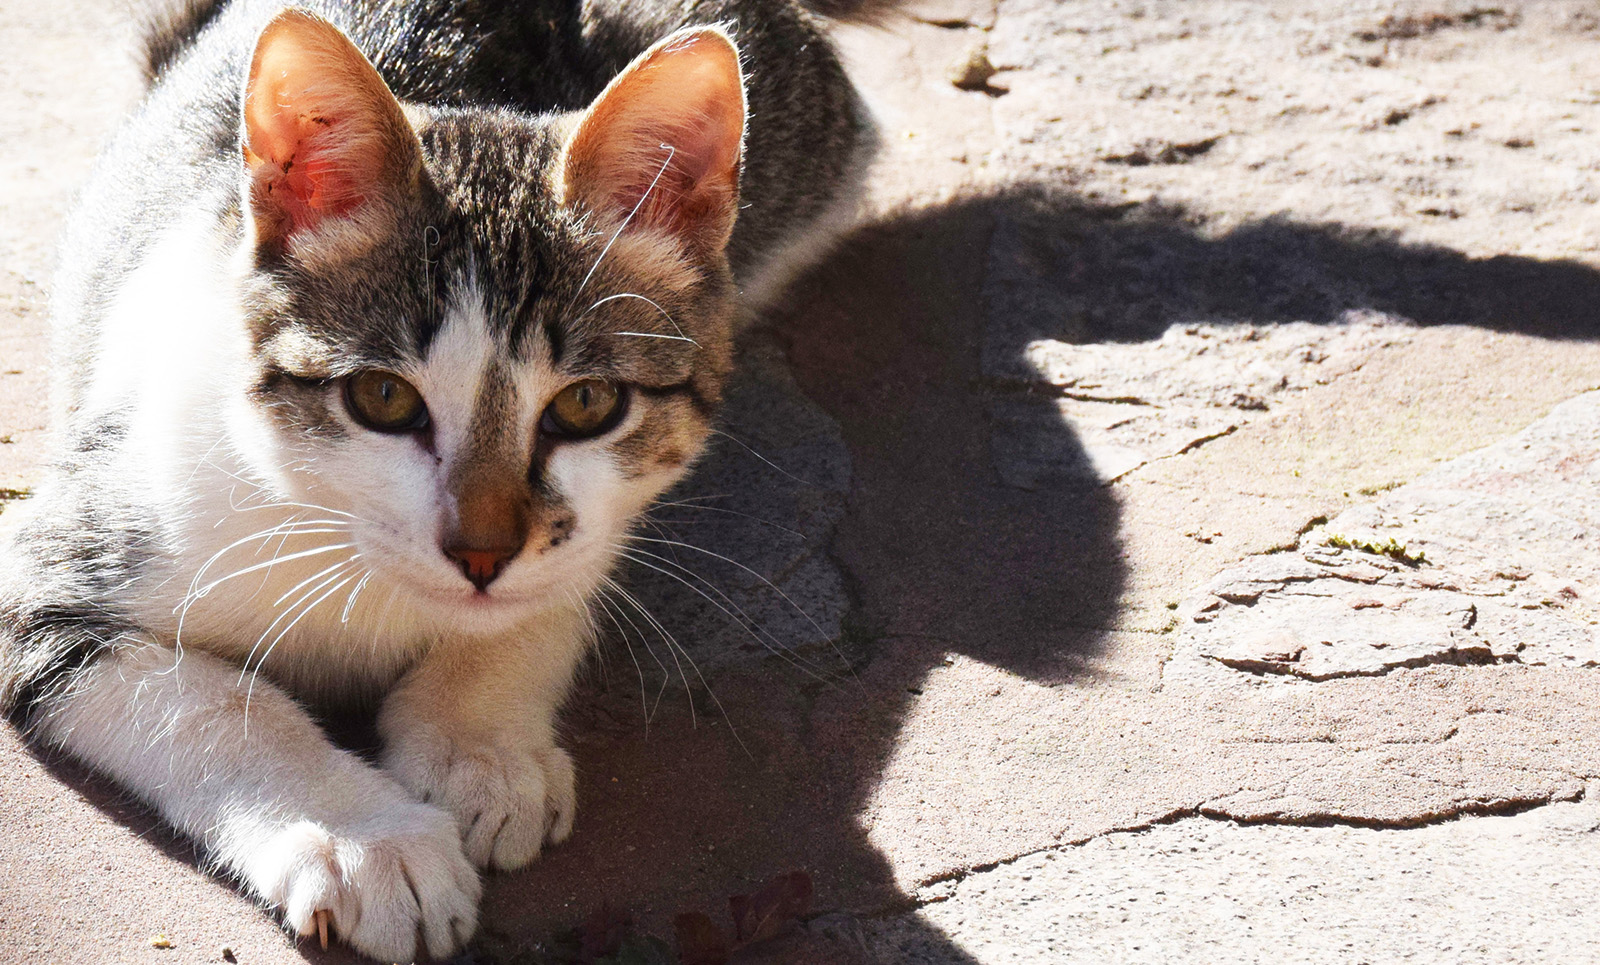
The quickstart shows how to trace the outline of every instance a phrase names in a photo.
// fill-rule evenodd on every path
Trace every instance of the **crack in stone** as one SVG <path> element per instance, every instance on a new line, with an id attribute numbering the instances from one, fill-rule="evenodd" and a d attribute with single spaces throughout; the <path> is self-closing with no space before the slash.
<path id="1" fill-rule="evenodd" d="M 1224 809 L 1207 804 L 1201 805 L 1197 812 L 1200 817 L 1226 821 L 1242 826 L 1269 825 L 1293 827 L 1347 827 L 1377 830 L 1408 830 L 1452 822 L 1470 817 L 1513 816 L 1558 803 L 1574 803 L 1584 800 L 1586 794 L 1580 787 L 1567 796 L 1555 791 L 1547 796 L 1523 798 L 1497 798 L 1474 801 L 1462 801 L 1439 813 L 1406 818 L 1363 818 L 1346 815 L 1312 814 L 1301 817 L 1281 816 L 1242 818 L 1229 813 Z"/>
<path id="2" fill-rule="evenodd" d="M 1418 669 L 1431 666 L 1485 666 L 1505 664 L 1520 664 L 1521 660 L 1514 654 L 1495 655 L 1487 645 L 1447 650 L 1393 662 L 1378 668 L 1341 670 L 1321 673 L 1303 670 L 1296 665 L 1304 651 L 1298 651 L 1285 659 L 1273 659 L 1273 655 L 1256 659 L 1209 654 L 1205 655 L 1227 667 L 1257 676 L 1277 675 L 1317 682 L 1344 679 L 1382 677 L 1399 670 Z"/>
<path id="3" fill-rule="evenodd" d="M 997 393 L 1063 398 L 1078 401 L 1128 405 L 1160 409 L 1165 406 L 1138 396 L 1128 395 L 1099 395 L 1073 390 L 1071 386 L 1047 382 L 992 377 L 979 380 L 979 385 Z"/>
<path id="4" fill-rule="evenodd" d="M 1309 828 L 1344 827 L 1374 830 L 1414 830 L 1475 817 L 1504 817 L 1520 815 L 1557 804 L 1573 804 L 1589 800 L 1590 794 L 1581 785 L 1568 794 L 1557 791 L 1543 796 L 1524 798 L 1502 798 L 1459 802 L 1448 810 L 1412 817 L 1367 819 L 1336 814 L 1242 818 L 1214 805 L 1225 797 L 1178 809 L 1136 824 L 1115 827 L 1057 844 L 934 875 L 917 884 L 912 894 L 863 914 L 863 918 L 881 920 L 907 914 L 952 899 L 958 886 L 968 878 L 991 872 L 1044 853 L 1062 853 L 1114 835 L 1139 833 L 1193 818 L 1242 826 L 1275 826 Z M 1453 729 L 1436 744 L 1456 736 Z"/>
<path id="5" fill-rule="evenodd" d="M 1228 426 L 1221 431 L 1203 436 L 1192 440 L 1175 452 L 1150 458 L 1131 466 L 1101 482 L 1101 486 L 1109 486 L 1130 477 L 1134 473 L 1156 463 L 1180 457 L 1218 439 L 1231 435 L 1241 427 L 1237 423 Z M 1149 402 L 1140 404 L 1154 405 Z"/>

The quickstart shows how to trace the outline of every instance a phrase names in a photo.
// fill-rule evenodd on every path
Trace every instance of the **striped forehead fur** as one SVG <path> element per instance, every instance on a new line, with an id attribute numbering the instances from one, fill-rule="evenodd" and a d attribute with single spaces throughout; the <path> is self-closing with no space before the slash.
<path id="1" fill-rule="evenodd" d="M 481 292 L 490 329 L 513 359 L 524 360 L 541 355 L 573 376 L 605 375 L 656 387 L 698 380 L 713 398 L 729 363 L 733 289 L 725 268 L 699 264 L 667 235 L 642 230 L 625 232 L 562 204 L 551 186 L 549 169 L 560 152 L 553 119 L 499 111 L 443 111 L 421 128 L 426 174 L 414 197 L 405 201 L 388 236 L 354 240 L 338 235 L 304 244 L 256 280 L 256 336 L 261 345 L 294 328 L 325 346 L 325 372 L 300 353 L 305 377 L 326 378 L 356 364 L 396 364 L 425 357 L 451 290 L 469 286 Z"/>

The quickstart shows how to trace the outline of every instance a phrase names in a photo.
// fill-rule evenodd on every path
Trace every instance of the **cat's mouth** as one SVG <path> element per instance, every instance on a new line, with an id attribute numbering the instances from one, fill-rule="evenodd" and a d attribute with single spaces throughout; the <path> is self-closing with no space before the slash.
<path id="1" fill-rule="evenodd" d="M 433 587 L 423 592 L 431 603 L 443 611 L 494 617 L 500 617 L 538 607 L 543 599 L 542 594 L 524 589 L 513 590 L 499 585 L 494 585 L 481 589 L 463 581 L 460 587 L 445 589 Z"/>
<path id="2" fill-rule="evenodd" d="M 492 608 L 505 606 L 514 601 L 513 596 L 503 591 L 473 588 L 459 594 L 456 599 L 464 601 L 464 605 L 477 608 Z"/>
<path id="3" fill-rule="evenodd" d="M 464 582 L 463 586 L 446 590 L 434 588 L 425 594 L 437 603 L 468 608 L 475 611 L 500 609 L 520 603 L 527 603 L 525 595 L 513 592 L 500 587 L 478 588 Z"/>

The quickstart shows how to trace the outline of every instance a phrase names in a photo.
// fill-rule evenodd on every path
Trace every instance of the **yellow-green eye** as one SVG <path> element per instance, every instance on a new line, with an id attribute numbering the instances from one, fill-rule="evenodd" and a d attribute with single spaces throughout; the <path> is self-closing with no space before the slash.
<path id="1" fill-rule="evenodd" d="M 356 420 L 368 428 L 383 432 L 397 432 L 418 430 L 428 426 L 428 412 L 420 392 L 407 381 L 394 373 L 381 370 L 365 370 L 350 376 L 345 383 L 345 398 L 348 409 Z"/>
<path id="2" fill-rule="evenodd" d="M 614 427 L 620 420 L 625 408 L 623 391 L 617 384 L 598 379 L 587 379 L 569 385 L 554 398 L 546 409 L 540 427 L 549 434 L 571 438 L 583 438 L 598 435 Z"/>

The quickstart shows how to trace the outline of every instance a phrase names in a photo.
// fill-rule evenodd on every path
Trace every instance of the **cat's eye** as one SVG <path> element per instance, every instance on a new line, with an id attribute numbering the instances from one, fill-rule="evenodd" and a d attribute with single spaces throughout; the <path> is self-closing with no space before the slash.
<path id="1" fill-rule="evenodd" d="M 344 396 L 347 407 L 354 418 L 367 428 L 382 432 L 403 432 L 424 429 L 429 421 L 427 408 L 419 390 L 395 373 L 382 370 L 364 370 L 346 378 L 344 386 Z"/>
<path id="2" fill-rule="evenodd" d="M 599 379 L 586 379 L 570 385 L 557 394 L 546 409 L 541 420 L 541 429 L 548 434 L 568 438 L 586 438 L 598 435 L 614 427 L 624 414 L 626 397 L 622 387 L 615 383 Z"/>

